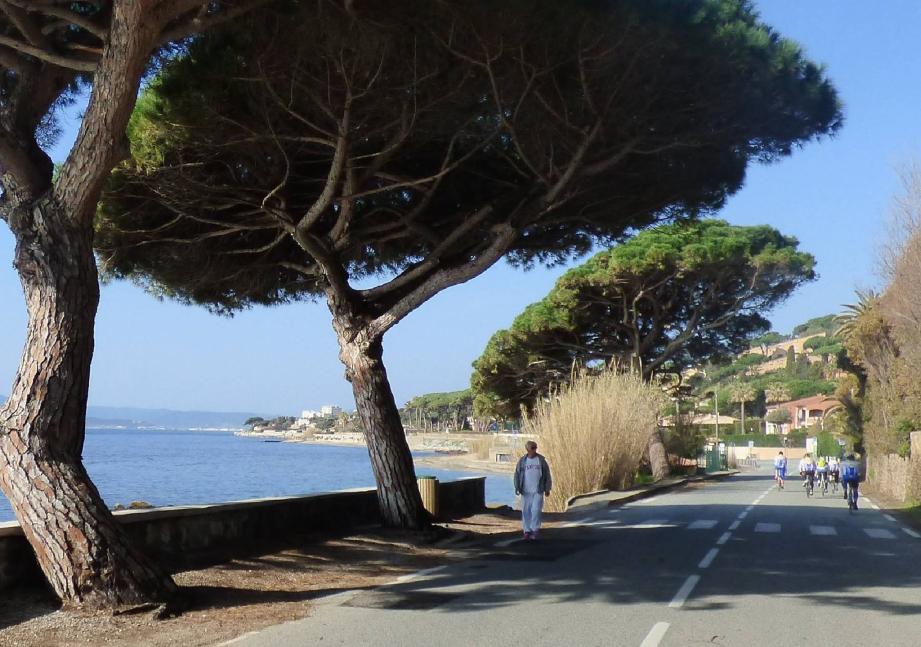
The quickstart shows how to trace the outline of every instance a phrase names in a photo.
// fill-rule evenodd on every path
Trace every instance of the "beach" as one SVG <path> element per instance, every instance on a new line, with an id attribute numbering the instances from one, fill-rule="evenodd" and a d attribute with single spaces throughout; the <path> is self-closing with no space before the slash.
<path id="1" fill-rule="evenodd" d="M 410 448 L 415 453 L 431 453 L 432 455 L 416 456 L 415 465 L 440 469 L 485 472 L 496 474 L 511 474 L 518 455 L 522 453 L 526 436 L 517 434 L 492 434 L 427 432 L 423 433 L 408 433 L 406 437 Z M 308 433 L 293 431 L 265 431 L 259 432 L 239 431 L 235 435 L 266 440 L 278 440 L 284 442 L 334 446 L 365 446 L 364 435 L 358 432 Z"/>

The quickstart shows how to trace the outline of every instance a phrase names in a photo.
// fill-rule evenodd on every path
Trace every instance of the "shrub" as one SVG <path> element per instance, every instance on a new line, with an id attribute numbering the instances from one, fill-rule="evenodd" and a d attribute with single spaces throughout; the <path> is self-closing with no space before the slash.
<path id="1" fill-rule="evenodd" d="M 841 451 L 841 447 L 838 443 L 835 435 L 826 431 L 816 434 L 817 442 L 816 454 L 820 456 L 838 456 Z"/>
<path id="2" fill-rule="evenodd" d="M 662 392 L 632 373 L 619 373 L 612 370 L 593 376 L 579 376 L 548 400 L 538 402 L 532 415 L 525 418 L 524 433 L 537 437 L 543 453 L 549 461 L 553 476 L 553 488 L 546 507 L 552 511 L 564 511 L 567 500 L 574 495 L 601 489 L 622 489 L 632 484 L 645 452 L 650 436 L 656 428 L 659 413 L 665 404 Z"/>
<path id="3" fill-rule="evenodd" d="M 782 408 L 772 410 L 768 413 L 765 419 L 769 422 L 775 424 L 788 424 L 792 422 L 792 417 L 788 409 Z"/>

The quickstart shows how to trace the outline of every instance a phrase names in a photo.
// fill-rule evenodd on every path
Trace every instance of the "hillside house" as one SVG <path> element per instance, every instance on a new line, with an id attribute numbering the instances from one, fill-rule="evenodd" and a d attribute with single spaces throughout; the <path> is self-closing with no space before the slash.
<path id="1" fill-rule="evenodd" d="M 818 395 L 796 400 L 768 405 L 766 409 L 767 416 L 776 409 L 785 409 L 790 413 L 791 423 L 778 424 L 766 422 L 766 434 L 786 434 L 795 429 L 819 427 L 820 429 L 824 428 L 824 422 L 827 415 L 834 409 L 841 405 L 838 401 L 823 395 Z"/>

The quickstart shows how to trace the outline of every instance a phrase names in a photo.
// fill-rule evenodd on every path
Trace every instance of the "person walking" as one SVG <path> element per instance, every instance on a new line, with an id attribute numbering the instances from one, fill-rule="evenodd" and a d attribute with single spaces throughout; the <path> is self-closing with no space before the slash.
<path id="1" fill-rule="evenodd" d="M 537 539 L 540 528 L 544 496 L 550 495 L 552 484 L 552 479 L 549 466 L 543 455 L 537 453 L 537 444 L 533 440 L 525 443 L 526 454 L 520 458 L 516 466 L 514 476 L 515 494 L 521 496 L 522 520 L 524 539 Z"/>

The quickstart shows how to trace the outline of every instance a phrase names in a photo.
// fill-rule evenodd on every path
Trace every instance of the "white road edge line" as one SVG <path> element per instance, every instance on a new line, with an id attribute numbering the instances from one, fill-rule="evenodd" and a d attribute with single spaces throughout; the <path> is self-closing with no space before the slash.
<path id="1" fill-rule="evenodd" d="M 447 567 L 445 564 L 440 566 L 434 567 L 407 574 L 397 578 L 392 582 L 396 584 L 408 582 L 417 578 L 426 576 L 442 570 Z"/>
<path id="2" fill-rule="evenodd" d="M 682 585 L 668 606 L 670 608 L 681 608 L 701 578 L 700 575 L 695 574 L 689 576 Z"/>
<path id="3" fill-rule="evenodd" d="M 580 519 L 566 524 L 565 523 L 563 527 L 569 528 L 578 526 L 582 524 L 594 521 L 594 517 L 587 517 L 582 519 Z M 498 546 L 502 544 L 496 544 Z M 514 540 L 517 541 L 518 539 Z"/>
<path id="4" fill-rule="evenodd" d="M 725 544 L 731 537 L 732 533 L 727 531 L 723 533 L 717 541 L 716 544 L 720 546 Z"/>
<path id="5" fill-rule="evenodd" d="M 908 535 L 914 538 L 921 538 L 921 534 L 911 529 L 902 527 L 904 528 L 901 529 Z"/>
<path id="6" fill-rule="evenodd" d="M 658 647 L 661 641 L 664 637 L 670 626 L 670 624 L 666 622 L 657 622 L 652 628 L 640 645 L 640 647 Z"/>
<path id="7" fill-rule="evenodd" d="M 245 639 L 258 634 L 258 631 L 250 631 L 227 641 L 217 644 L 216 647 L 221 647 L 239 642 Z M 643 645 L 640 646 L 643 647 Z"/>
<path id="8" fill-rule="evenodd" d="M 503 548 L 508 547 L 518 542 L 525 541 L 524 537 L 516 536 L 514 538 L 497 542 L 494 544 L 496 547 Z"/>
<path id="9" fill-rule="evenodd" d="M 709 567 L 717 556 L 719 552 L 719 548 L 712 548 L 699 563 L 698 568 L 705 569 Z"/>

